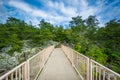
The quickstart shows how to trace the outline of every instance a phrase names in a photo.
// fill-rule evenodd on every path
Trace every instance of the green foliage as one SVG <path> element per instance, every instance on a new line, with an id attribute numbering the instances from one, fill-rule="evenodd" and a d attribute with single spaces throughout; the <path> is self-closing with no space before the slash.
<path id="1" fill-rule="evenodd" d="M 81 52 L 81 47 L 80 43 L 77 43 L 75 47 L 75 50 L 79 52 Z"/>
<path id="2" fill-rule="evenodd" d="M 80 52 L 103 64 L 105 65 L 109 64 L 107 65 L 112 65 L 112 69 L 115 70 L 115 71 L 120 73 L 120 71 L 116 69 L 119 69 L 120 62 L 119 58 L 120 60 L 120 20 L 111 20 L 107 23 L 106 23 L 105 27 L 98 28 L 98 26 L 97 26 L 99 22 L 98 21 L 95 16 L 90 16 L 85 20 L 84 25 L 85 24 L 87 25 L 85 27 L 85 25 L 84 26 L 80 24 L 82 20 L 83 22 L 84 20 L 80 19 L 82 18 L 80 17 L 76 16 L 78 17 L 73 17 L 71 22 L 70 23 L 71 26 L 70 26 L 72 30 L 71 29 L 72 34 L 69 42 L 72 42 L 74 44 L 75 44 L 75 49 Z M 83 33 L 81 35 L 80 31 L 81 32 Z M 82 28 L 82 32 L 81 29 L 81 28 Z M 83 27 L 85 28 L 83 28 L 81 27 Z M 73 42 L 71 41 L 75 41 Z M 82 35 L 83 34 L 85 35 Z M 83 37 L 80 37 L 81 36 Z"/>
<path id="3" fill-rule="evenodd" d="M 58 26 L 56 27 L 49 23 L 44 20 L 44 19 L 40 21 L 39 27 L 36 27 L 31 24 L 33 23 L 28 24 L 26 23 L 22 20 L 17 19 L 13 17 L 9 17 L 6 22 L 5 24 L 0 23 L 0 50 L 2 51 L 3 48 L 10 46 L 13 48 L 7 51 L 9 52 L 6 52 L 10 55 L 13 55 L 14 51 L 22 52 L 21 51 L 23 47 L 24 41 L 25 40 L 27 40 L 30 47 L 40 46 L 48 44 L 49 41 L 54 41 L 62 43 L 68 45 L 72 47 L 79 52 L 105 65 L 110 64 L 112 65 L 112 69 L 120 73 L 120 71 L 118 70 L 120 66 L 120 20 L 110 20 L 110 21 L 106 23 L 105 27 L 98 28 L 98 24 L 99 22 L 96 18 L 95 16 L 90 16 L 85 20 L 82 19 L 82 16 L 76 16 L 78 17 L 73 17 L 71 21 L 70 20 L 70 24 L 69 28 L 64 29 L 63 26 Z M 21 59 L 21 61 L 23 60 L 25 59 Z"/>
<path id="4" fill-rule="evenodd" d="M 79 38 L 76 44 L 75 48 L 77 51 L 82 53 L 86 55 L 86 53 L 88 50 L 91 44 L 90 43 L 88 39 L 84 37 L 80 36 L 79 37 Z"/>
<path id="5" fill-rule="evenodd" d="M 120 61 L 120 35 L 119 37 L 120 33 L 120 24 L 119 20 L 110 20 L 110 21 L 106 23 L 105 27 L 99 28 L 95 35 L 94 40 L 97 41 L 98 46 L 102 48 L 104 52 L 104 53 L 108 55 L 108 61 L 107 59 L 108 63 L 108 64 L 112 64 L 113 68 L 112 66 L 113 70 L 114 70 L 120 73 L 120 71 L 117 70 L 120 66 L 119 67 Z"/>
<path id="6" fill-rule="evenodd" d="M 85 25 L 84 22 L 85 22 L 82 18 L 82 16 L 78 16 L 76 17 L 72 17 L 72 21 L 70 21 L 70 25 L 72 26 L 76 26 L 74 27 L 79 26 L 84 26 Z"/>
<path id="7" fill-rule="evenodd" d="M 102 49 L 101 49 L 96 45 L 91 45 L 90 49 L 88 49 L 90 50 L 86 52 L 86 56 L 87 55 L 93 59 L 103 64 L 106 64 L 107 59 L 107 55 L 103 53 Z"/>
<path id="8" fill-rule="evenodd" d="M 96 17 L 97 16 L 93 16 L 91 15 L 86 19 L 86 23 L 88 27 L 94 27 L 98 25 L 99 23 Z"/>
<path id="9" fill-rule="evenodd" d="M 60 27 L 56 27 L 55 32 L 55 36 L 54 40 L 58 42 L 65 42 L 66 40 L 66 36 L 65 31 L 61 25 Z"/>

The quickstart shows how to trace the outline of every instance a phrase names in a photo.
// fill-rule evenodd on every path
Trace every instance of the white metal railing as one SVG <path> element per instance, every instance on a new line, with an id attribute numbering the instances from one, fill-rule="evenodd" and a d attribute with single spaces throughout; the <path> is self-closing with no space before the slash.
<path id="1" fill-rule="evenodd" d="M 111 70 L 95 61 L 87 57 L 82 54 L 81 54 L 70 48 L 63 45 L 61 45 L 62 50 L 63 50 L 67 57 L 70 61 L 72 65 L 75 69 L 79 75 L 79 76 L 81 79 L 82 80 L 120 80 L 120 74 L 117 73 Z"/>
<path id="2" fill-rule="evenodd" d="M 51 47 L 46 48 L 32 57 L 30 58 L 26 61 L 14 68 L 5 74 L 0 77 L 0 80 L 36 80 L 40 72 L 44 66 L 53 50 L 54 50 L 54 46 L 49 46 Z"/>

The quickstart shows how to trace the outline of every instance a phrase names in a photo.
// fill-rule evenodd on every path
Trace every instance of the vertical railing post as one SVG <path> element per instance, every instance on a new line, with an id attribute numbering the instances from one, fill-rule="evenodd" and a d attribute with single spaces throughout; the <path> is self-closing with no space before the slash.
<path id="1" fill-rule="evenodd" d="M 44 66 L 44 59 L 45 57 L 44 52 L 43 50 L 42 57 L 42 66 Z"/>
<path id="2" fill-rule="evenodd" d="M 27 60 L 27 66 L 28 70 L 27 68 L 28 71 L 27 72 L 28 80 L 30 80 L 30 69 L 29 60 Z"/>
<path id="3" fill-rule="evenodd" d="M 72 61 L 71 59 L 72 63 L 72 66 L 74 66 L 74 55 L 73 54 L 74 54 L 72 50 L 72 58 L 71 57 Z"/>
<path id="4" fill-rule="evenodd" d="M 92 61 L 93 60 L 89 59 L 89 78 L 90 76 L 89 80 L 92 80 L 92 74 L 93 76 L 92 69 Z"/>
<path id="5" fill-rule="evenodd" d="M 30 75 L 29 70 L 29 60 L 27 60 L 25 64 L 25 75 L 24 73 L 25 80 L 30 80 L 30 76 L 29 73 Z"/>
<path id="6" fill-rule="evenodd" d="M 90 61 L 89 60 L 91 59 L 87 58 L 86 67 L 86 71 L 87 75 L 86 73 L 86 79 L 89 80 L 90 72 L 90 66 L 89 68 L 90 64 Z"/>
<path id="7" fill-rule="evenodd" d="M 24 79 L 27 80 L 27 60 L 24 66 Z"/>
<path id="8" fill-rule="evenodd" d="M 43 67 L 44 65 L 46 56 L 45 55 L 45 48 L 43 53 L 42 53 L 44 57 L 43 58 Z"/>

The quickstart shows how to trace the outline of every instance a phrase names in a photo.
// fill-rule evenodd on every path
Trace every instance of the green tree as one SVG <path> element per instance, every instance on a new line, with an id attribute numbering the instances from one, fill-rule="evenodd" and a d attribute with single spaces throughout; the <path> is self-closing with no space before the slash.
<path id="1" fill-rule="evenodd" d="M 86 29 L 87 27 L 85 25 L 85 20 L 82 19 L 82 16 L 78 16 L 76 17 L 72 17 L 72 20 L 70 22 L 70 26 L 73 31 L 78 35 L 84 35 L 86 33 Z"/>
<path id="2" fill-rule="evenodd" d="M 115 20 L 110 20 L 110 21 L 106 23 L 105 27 L 99 29 L 96 34 L 95 37 L 95 41 L 97 41 L 99 47 L 100 46 L 104 51 L 104 53 L 108 55 L 108 64 L 112 64 L 113 68 L 113 70 L 117 71 L 118 72 L 120 72 L 120 71 L 118 71 L 118 69 L 120 66 L 116 65 L 119 64 L 120 64 L 120 59 L 119 61 L 120 57 L 120 54 L 119 56 L 120 50 L 120 41 L 119 43 L 120 39 L 120 36 L 119 38 L 120 32 L 120 24 L 119 20 L 117 20 L 113 19 Z"/>
<path id="3" fill-rule="evenodd" d="M 96 17 L 97 16 L 93 16 L 91 15 L 84 21 L 86 21 L 87 29 L 86 37 L 90 39 L 94 40 L 94 37 L 97 30 L 97 25 L 98 27 L 99 22 Z"/>
<path id="4" fill-rule="evenodd" d="M 89 49 L 86 53 L 86 55 L 99 62 L 103 64 L 106 64 L 107 59 L 107 55 L 103 53 L 102 48 L 101 50 L 98 46 L 94 45 L 91 45 L 91 47 Z"/>

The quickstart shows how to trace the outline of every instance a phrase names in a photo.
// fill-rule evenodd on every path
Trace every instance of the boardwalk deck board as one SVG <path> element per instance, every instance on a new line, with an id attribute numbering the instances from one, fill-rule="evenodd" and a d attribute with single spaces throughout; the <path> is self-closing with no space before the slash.
<path id="1" fill-rule="evenodd" d="M 79 77 L 74 69 L 71 65 L 71 64 L 63 52 L 61 48 L 56 48 L 51 55 L 47 63 L 46 64 L 46 65 L 38 78 L 38 80 L 80 80 Z"/>

